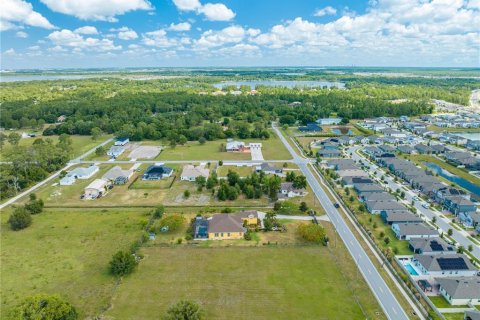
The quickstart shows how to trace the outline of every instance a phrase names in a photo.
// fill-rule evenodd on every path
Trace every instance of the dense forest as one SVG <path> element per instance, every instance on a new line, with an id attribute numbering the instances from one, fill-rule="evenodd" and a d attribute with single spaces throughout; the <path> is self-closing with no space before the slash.
<path id="1" fill-rule="evenodd" d="M 46 124 L 56 124 L 45 129 L 45 136 L 59 133 L 88 135 L 96 130 L 128 137 L 134 140 L 148 139 L 195 140 L 202 138 L 209 140 L 237 136 L 241 138 L 265 136 L 269 122 L 280 118 L 282 123 L 304 123 L 334 114 L 349 119 L 359 119 L 381 116 L 416 115 L 432 112 L 432 107 L 428 100 L 434 98 L 455 102 L 462 102 L 469 97 L 467 87 L 453 87 L 449 89 L 433 86 L 369 84 L 359 80 L 349 85 L 349 90 L 312 88 L 284 88 L 259 86 L 257 95 L 211 95 L 216 89 L 211 84 L 212 79 L 201 77 L 142 81 L 136 81 L 116 79 L 99 79 L 2 84 L 0 98 L 2 110 L 0 126 L 7 129 L 14 128 L 42 127 Z M 67 117 L 63 123 L 56 123 L 60 115 Z M 292 107 L 288 105 L 295 101 L 301 102 L 300 106 Z M 246 92 L 248 88 L 242 87 L 242 91 Z"/>

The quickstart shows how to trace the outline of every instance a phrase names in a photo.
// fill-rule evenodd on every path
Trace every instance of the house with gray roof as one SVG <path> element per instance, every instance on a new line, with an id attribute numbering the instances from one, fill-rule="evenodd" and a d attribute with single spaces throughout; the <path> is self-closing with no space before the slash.
<path id="1" fill-rule="evenodd" d="M 352 187 L 356 184 L 362 184 L 371 183 L 375 183 L 370 178 L 366 177 L 359 177 L 346 176 L 341 178 L 342 183 L 343 181 L 344 187 Z"/>
<path id="2" fill-rule="evenodd" d="M 271 174 L 281 176 L 283 176 L 283 169 L 284 168 L 280 167 L 273 166 L 267 163 L 262 163 L 261 165 L 256 167 L 256 171 L 259 172 L 263 172 L 266 174 Z"/>
<path id="3" fill-rule="evenodd" d="M 423 154 L 427 154 L 431 153 L 432 150 L 431 149 L 429 146 L 422 144 L 418 144 L 414 146 L 414 149 L 418 152 L 416 153 Z"/>
<path id="4" fill-rule="evenodd" d="M 397 150 L 402 153 L 407 154 L 411 154 L 414 150 L 413 148 L 407 145 L 399 145 L 398 147 L 397 145 Z"/>
<path id="5" fill-rule="evenodd" d="M 336 149 L 322 149 L 317 152 L 317 155 L 321 157 L 341 157 L 342 153 L 340 150 Z"/>
<path id="6" fill-rule="evenodd" d="M 355 183 L 354 186 L 355 191 L 360 194 L 367 193 L 380 192 L 384 192 L 384 190 L 382 187 L 375 183 Z"/>
<path id="7" fill-rule="evenodd" d="M 412 260 L 413 263 L 423 274 L 438 277 L 443 277 L 476 276 L 477 270 L 465 255 L 456 253 L 454 254 L 415 254 Z"/>
<path id="8" fill-rule="evenodd" d="M 107 155 L 111 157 L 112 158 L 116 158 L 122 154 L 126 150 L 125 147 L 121 146 L 119 146 L 113 145 L 115 146 L 111 146 L 107 152 Z"/>
<path id="9" fill-rule="evenodd" d="M 464 314 L 464 320 L 480 320 L 480 310 L 466 310 Z"/>
<path id="10" fill-rule="evenodd" d="M 449 253 L 454 254 L 456 253 L 456 248 L 449 244 L 439 237 L 434 238 L 414 238 L 409 241 L 409 246 L 412 251 L 416 254 L 430 254 L 430 255 L 443 253 L 448 255 Z"/>
<path id="11" fill-rule="evenodd" d="M 438 237 L 438 232 L 435 230 L 428 227 L 422 223 L 394 223 L 391 227 L 397 238 L 401 240 L 409 240 L 415 238 L 429 238 Z"/>
<path id="12" fill-rule="evenodd" d="M 451 278 L 437 278 L 435 279 L 439 285 L 439 291 L 448 302 L 452 305 L 468 305 L 466 304 L 480 305 L 480 277 L 453 277 Z"/>
<path id="13" fill-rule="evenodd" d="M 401 211 L 405 211 L 406 207 L 396 201 L 387 200 L 387 201 L 370 200 L 365 202 L 365 205 L 368 211 L 373 214 L 380 214 L 388 212 Z"/>
<path id="14" fill-rule="evenodd" d="M 79 167 L 74 169 L 69 172 L 60 180 L 59 184 L 62 185 L 72 185 L 76 180 L 77 179 L 88 179 L 93 176 L 93 175 L 99 171 L 99 167 L 94 165 L 92 165 L 88 167 Z"/>
<path id="15" fill-rule="evenodd" d="M 403 224 L 412 223 L 420 223 L 424 221 L 418 216 L 417 216 L 406 210 L 398 211 L 385 210 L 380 214 L 383 220 L 386 224 L 391 225 L 395 223 L 405 223 Z"/>
<path id="16" fill-rule="evenodd" d="M 365 201 L 395 201 L 396 199 L 394 196 L 389 193 L 385 192 L 377 192 L 373 193 L 363 193 L 360 200 Z"/>
<path id="17" fill-rule="evenodd" d="M 132 175 L 133 174 L 133 170 L 124 170 L 119 166 L 115 166 L 102 176 L 102 179 L 106 180 L 118 185 L 123 184 L 125 184 Z"/>
<path id="18" fill-rule="evenodd" d="M 326 166 L 331 169 L 339 170 L 358 169 L 358 167 L 354 160 L 350 159 L 328 159 L 330 160 L 326 160 Z"/>

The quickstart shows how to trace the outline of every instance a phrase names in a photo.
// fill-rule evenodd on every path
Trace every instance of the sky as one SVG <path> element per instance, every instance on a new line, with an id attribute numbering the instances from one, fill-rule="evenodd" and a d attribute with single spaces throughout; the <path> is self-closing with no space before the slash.
<path id="1" fill-rule="evenodd" d="M 243 0 L 168 0 L 0 0 L 0 54 L 0 69 L 34 69 L 67 68 L 251 66 L 400 66 L 423 67 L 480 67 L 480 0 Z"/>

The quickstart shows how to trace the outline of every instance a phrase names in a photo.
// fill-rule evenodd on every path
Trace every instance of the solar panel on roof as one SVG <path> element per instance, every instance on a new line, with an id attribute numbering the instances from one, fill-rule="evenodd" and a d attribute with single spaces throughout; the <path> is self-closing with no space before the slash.
<path id="1" fill-rule="evenodd" d="M 435 240 L 434 240 L 430 242 L 430 246 L 433 252 L 434 251 L 443 251 L 443 246 L 440 244 Z"/>
<path id="2" fill-rule="evenodd" d="M 439 265 L 442 270 L 468 270 L 468 267 L 466 263 L 463 258 L 438 258 L 437 260 Z"/>

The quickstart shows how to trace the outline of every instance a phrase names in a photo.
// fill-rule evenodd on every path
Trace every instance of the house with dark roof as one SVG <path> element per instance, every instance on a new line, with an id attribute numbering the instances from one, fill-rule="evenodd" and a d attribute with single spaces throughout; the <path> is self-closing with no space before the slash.
<path id="1" fill-rule="evenodd" d="M 370 200 L 365 202 L 365 205 L 368 211 L 372 214 L 383 214 L 389 212 L 401 211 L 405 211 L 407 210 L 405 206 L 396 201 L 389 201 L 391 200 L 384 201 L 374 200 Z"/>
<path id="2" fill-rule="evenodd" d="M 431 254 L 429 255 L 438 254 L 450 254 L 448 253 L 455 254 L 457 249 L 453 246 L 446 243 L 443 239 L 439 237 L 433 238 L 414 238 L 409 241 L 409 248 L 416 254 Z"/>
<path id="3" fill-rule="evenodd" d="M 195 220 L 194 232 L 198 232 L 198 237 L 195 239 L 205 239 L 205 227 L 207 228 L 206 232 L 208 235 L 207 239 L 214 240 L 224 240 L 243 239 L 244 235 L 247 230 L 247 226 L 256 226 L 261 223 L 260 220 L 259 213 L 254 210 L 249 210 L 228 214 L 229 213 L 220 214 L 216 214 L 209 218 L 206 223 L 200 219 Z"/>
<path id="4" fill-rule="evenodd" d="M 322 130 L 322 129 L 318 124 L 314 122 L 309 122 L 311 123 L 307 123 L 305 126 L 301 126 L 297 129 L 302 132 L 321 132 Z"/>
<path id="5" fill-rule="evenodd" d="M 173 169 L 162 165 L 152 165 L 147 169 L 143 175 L 142 180 L 160 180 L 164 178 L 169 177 L 173 174 Z"/>
<path id="6" fill-rule="evenodd" d="M 411 154 L 414 150 L 413 148 L 407 145 L 399 145 L 398 147 L 397 145 L 397 150 L 402 153 L 407 154 Z"/>
<path id="7" fill-rule="evenodd" d="M 342 183 L 343 181 L 344 187 L 352 187 L 356 184 L 366 184 L 366 183 L 370 184 L 371 183 L 375 183 L 370 178 L 366 177 L 346 176 L 341 178 Z"/>
<path id="8" fill-rule="evenodd" d="M 384 190 L 382 187 L 375 183 L 355 183 L 354 186 L 355 191 L 361 196 L 365 193 L 375 193 L 384 192 Z"/>
<path id="9" fill-rule="evenodd" d="M 480 310 L 466 310 L 464 314 L 464 320 L 480 320 Z"/>
<path id="10" fill-rule="evenodd" d="M 424 254 L 415 254 L 412 260 L 413 264 L 421 271 L 423 275 L 428 275 L 436 277 L 441 277 L 476 276 L 477 270 L 464 254 L 432 254 L 428 255 Z"/>
<path id="11" fill-rule="evenodd" d="M 277 196 L 279 200 L 284 200 L 282 199 L 304 196 L 306 195 L 305 189 L 301 188 L 296 188 L 294 187 L 292 182 L 284 182 L 286 183 L 281 183 L 280 190 L 279 194 Z"/>
<path id="12" fill-rule="evenodd" d="M 470 195 L 462 189 L 448 186 L 444 186 L 434 191 L 434 200 L 442 205 L 446 199 L 452 197 L 456 196 L 460 196 L 466 199 L 470 200 Z"/>
<path id="13" fill-rule="evenodd" d="M 326 160 L 326 166 L 331 169 L 339 170 L 358 169 L 358 167 L 354 160 L 350 159 L 329 159 L 331 160 Z"/>
<path id="14" fill-rule="evenodd" d="M 341 157 L 342 153 L 340 150 L 336 149 L 322 149 L 317 152 L 317 155 L 321 157 Z"/>
<path id="15" fill-rule="evenodd" d="M 391 227 L 397 238 L 401 240 L 409 240 L 415 238 L 429 238 L 438 237 L 438 232 L 435 230 L 428 227 L 422 223 L 393 223 Z"/>
<path id="16" fill-rule="evenodd" d="M 256 167 L 256 171 L 259 172 L 263 172 L 266 174 L 272 174 L 280 176 L 283 176 L 283 169 L 284 168 L 280 167 L 273 166 L 267 163 L 262 163 L 261 165 Z"/>
<path id="17" fill-rule="evenodd" d="M 382 219 L 387 225 L 391 225 L 395 223 L 401 223 L 405 224 L 412 223 L 420 223 L 424 221 L 419 217 L 406 210 L 400 211 L 396 211 L 384 210 L 384 211 L 380 213 Z"/>
<path id="18" fill-rule="evenodd" d="M 470 304 L 475 305 L 480 305 L 480 277 L 452 277 L 450 278 L 435 278 L 439 286 L 439 291 L 446 300 L 452 305 L 466 305 Z"/>
<path id="19" fill-rule="evenodd" d="M 418 144 L 414 146 L 414 149 L 418 152 L 416 153 L 423 154 L 427 154 L 431 153 L 432 150 L 431 149 L 429 146 L 422 144 Z"/>
<path id="20" fill-rule="evenodd" d="M 396 199 L 394 196 L 389 193 L 385 192 L 377 192 L 373 193 L 363 193 L 360 199 L 362 201 L 395 201 Z"/>
<path id="21" fill-rule="evenodd" d="M 471 201 L 460 196 L 452 196 L 454 197 L 450 197 L 446 198 L 443 204 L 444 208 L 452 213 L 456 215 L 472 213 L 476 212 L 476 205 Z"/>
<path id="22" fill-rule="evenodd" d="M 103 175 L 102 179 L 112 182 L 113 184 L 120 185 L 125 184 L 128 180 L 133 174 L 133 170 L 125 170 L 120 167 L 121 166 L 116 166 L 112 168 L 109 171 Z"/>
<path id="23" fill-rule="evenodd" d="M 116 146 L 124 146 L 130 142 L 129 138 L 125 137 L 121 137 L 117 138 L 114 144 Z"/>

